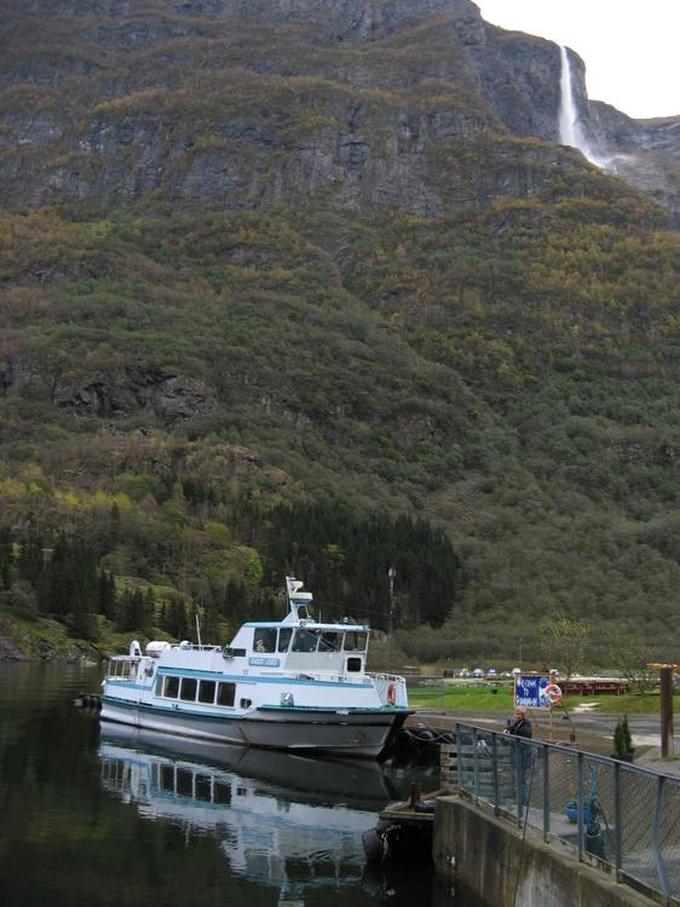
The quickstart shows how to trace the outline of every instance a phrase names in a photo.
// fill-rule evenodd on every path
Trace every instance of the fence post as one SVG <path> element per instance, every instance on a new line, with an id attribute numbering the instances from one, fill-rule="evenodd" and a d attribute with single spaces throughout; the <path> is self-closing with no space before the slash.
<path id="1" fill-rule="evenodd" d="M 449 744 L 441 743 L 439 747 L 440 789 L 442 792 L 447 792 L 451 789 L 450 776 L 450 767 L 452 746 Z"/>
<path id="2" fill-rule="evenodd" d="M 499 802 L 500 798 L 499 785 L 498 762 L 498 740 L 496 732 L 492 732 L 492 763 L 493 779 L 494 801 L 494 811 L 495 815 L 498 815 L 500 811 L 500 806 Z"/>
<path id="3" fill-rule="evenodd" d="M 550 800 L 549 777 L 549 750 L 547 744 L 542 744 L 543 764 L 543 825 L 544 841 L 547 842 L 550 830 Z"/>
<path id="4" fill-rule="evenodd" d="M 661 829 L 663 814 L 663 810 L 664 776 L 658 775 L 657 780 L 655 811 L 652 833 L 652 845 L 661 891 L 667 905 L 669 903 L 670 893 L 670 889 L 668 875 L 661 851 Z"/>
<path id="5" fill-rule="evenodd" d="M 621 789 L 621 765 L 619 761 L 615 759 L 614 764 L 614 796 L 615 850 L 615 870 L 617 882 L 620 880 L 622 865 L 622 839 L 623 841 L 622 826 Z"/>
<path id="6" fill-rule="evenodd" d="M 476 798 L 479 798 L 479 771 L 477 741 L 477 730 L 475 726 L 472 729 L 473 753 L 473 766 L 474 788 L 474 794 Z"/>
<path id="7" fill-rule="evenodd" d="M 512 756 L 515 767 L 515 777 L 516 799 L 517 816 L 518 826 L 522 826 L 522 818 L 521 814 L 522 806 L 522 765 L 521 767 L 522 751 L 520 745 L 521 738 L 517 736 L 512 736 Z"/>
<path id="8" fill-rule="evenodd" d="M 584 781 L 583 774 L 584 760 L 583 753 L 579 751 L 577 754 L 577 818 L 578 840 L 578 847 L 577 852 L 579 862 L 582 861 L 583 855 L 584 821 Z"/>

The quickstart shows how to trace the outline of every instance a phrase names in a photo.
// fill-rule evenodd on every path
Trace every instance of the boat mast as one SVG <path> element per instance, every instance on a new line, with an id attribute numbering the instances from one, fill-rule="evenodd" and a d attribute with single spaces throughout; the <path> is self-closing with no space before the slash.
<path id="1" fill-rule="evenodd" d="M 286 584 L 288 597 L 289 611 L 289 616 L 294 620 L 308 620 L 313 621 L 309 608 L 313 599 L 311 592 L 304 592 L 300 591 L 304 585 L 303 581 L 297 580 L 293 577 L 286 576 Z M 302 616 L 298 613 L 300 608 L 304 608 L 304 613 Z"/>

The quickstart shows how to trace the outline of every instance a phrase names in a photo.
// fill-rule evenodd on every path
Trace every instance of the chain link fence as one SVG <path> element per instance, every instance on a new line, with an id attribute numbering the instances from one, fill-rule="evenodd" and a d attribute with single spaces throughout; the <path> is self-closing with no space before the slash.
<path id="1" fill-rule="evenodd" d="M 529 834 L 541 835 L 546 842 L 557 839 L 567 846 L 578 860 L 588 862 L 615 875 L 617 880 L 662 896 L 664 903 L 680 903 L 680 780 L 613 759 L 584 752 L 560 745 L 525 739 L 460 723 L 456 727 L 456 756 L 457 786 L 476 799 L 492 805 L 497 813 L 509 815 Z"/>

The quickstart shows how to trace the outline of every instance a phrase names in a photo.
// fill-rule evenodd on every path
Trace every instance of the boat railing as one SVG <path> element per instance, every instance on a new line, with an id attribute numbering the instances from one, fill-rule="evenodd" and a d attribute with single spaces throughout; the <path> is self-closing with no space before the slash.
<path id="1" fill-rule="evenodd" d="M 121 680 L 131 680 L 136 677 L 138 665 L 140 661 L 140 656 L 120 655 L 122 656 L 111 656 L 108 661 L 106 672 L 106 677 Z"/>
<path id="2" fill-rule="evenodd" d="M 282 675 L 281 672 L 272 672 L 276 676 L 291 676 L 299 680 L 326 682 L 338 682 L 336 683 L 350 682 L 356 679 L 356 674 L 334 671 L 317 671 L 304 671 L 286 672 Z"/>
<path id="3" fill-rule="evenodd" d="M 403 676 L 395 674 L 382 672 L 366 672 L 366 676 L 374 680 L 389 683 L 391 682 L 396 683 L 404 680 Z"/>
<path id="4" fill-rule="evenodd" d="M 374 685 L 379 698 L 383 705 L 390 706 L 399 706 L 403 707 L 407 706 L 407 698 L 405 680 L 402 676 L 390 673 L 382 672 L 368 674 Z"/>
<path id="5" fill-rule="evenodd" d="M 222 646 L 210 644 L 198 644 L 184 641 L 173 647 L 174 648 L 178 648 L 184 651 L 204 652 L 217 651 L 222 651 Z"/>

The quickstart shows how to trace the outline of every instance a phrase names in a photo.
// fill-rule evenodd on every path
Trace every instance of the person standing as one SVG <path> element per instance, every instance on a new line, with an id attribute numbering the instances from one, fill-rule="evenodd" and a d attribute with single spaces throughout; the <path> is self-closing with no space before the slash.
<path id="1" fill-rule="evenodd" d="M 523 709 L 516 707 L 513 711 L 513 720 L 504 731 L 504 733 L 520 737 L 527 739 L 531 739 L 533 734 L 531 721 L 527 718 L 526 713 Z"/>
<path id="2" fill-rule="evenodd" d="M 518 816 L 522 814 L 523 808 L 528 806 L 531 795 L 531 781 L 534 779 L 529 777 L 533 764 L 533 751 L 531 745 L 525 743 L 521 740 L 517 740 L 512 747 L 512 761 L 517 773 L 518 809 Z M 532 724 L 523 709 L 516 707 L 513 711 L 513 720 L 504 731 L 505 734 L 525 740 L 530 740 L 532 736 Z"/>

